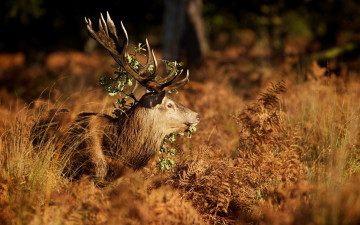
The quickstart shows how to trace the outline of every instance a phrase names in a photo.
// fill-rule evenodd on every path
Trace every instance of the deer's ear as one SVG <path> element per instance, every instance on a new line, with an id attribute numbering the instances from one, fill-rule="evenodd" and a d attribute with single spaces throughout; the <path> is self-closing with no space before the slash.
<path id="1" fill-rule="evenodd" d="M 150 108 L 154 107 L 159 104 L 161 104 L 165 96 L 165 91 L 162 91 L 162 92 L 154 94 L 153 93 L 150 97 L 149 95 L 148 101 L 148 105 Z"/>

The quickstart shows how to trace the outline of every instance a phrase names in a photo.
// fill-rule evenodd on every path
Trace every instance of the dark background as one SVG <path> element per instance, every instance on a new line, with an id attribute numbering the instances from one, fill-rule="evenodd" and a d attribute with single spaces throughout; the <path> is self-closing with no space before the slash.
<path id="1" fill-rule="evenodd" d="M 15 52 L 22 51 L 28 54 L 39 51 L 48 52 L 59 50 L 68 50 L 72 49 L 83 50 L 88 37 L 85 27 L 84 16 L 92 18 L 95 22 L 99 17 L 99 13 L 109 11 L 114 21 L 124 20 L 129 33 L 136 39 L 143 38 L 147 35 L 153 35 L 162 38 L 162 29 L 164 10 L 164 0 L 146 1 L 111 1 L 107 0 L 97 1 L 74 1 L 65 0 L 61 1 L 29 0 L 5 0 L 0 2 L 0 24 L 1 28 L 0 47 L 0 52 Z M 261 0 L 247 1 L 230 0 L 224 1 L 204 0 L 203 15 L 207 36 L 212 49 L 221 48 L 234 42 L 234 34 L 237 30 L 246 28 L 255 31 L 259 38 L 267 37 L 271 39 L 271 47 L 276 48 L 281 48 L 285 37 L 289 34 L 300 35 L 305 37 L 311 41 L 321 43 L 317 50 L 324 49 L 341 44 L 342 40 L 338 40 L 341 33 L 346 42 L 359 42 L 360 14 L 360 5 L 359 1 L 341 0 L 296 0 L 292 1 L 278 0 L 259 1 Z M 225 41 L 219 43 L 215 40 L 224 32 L 228 33 Z"/>
<path id="2" fill-rule="evenodd" d="M 204 59 L 191 68 L 192 81 L 202 81 L 227 77 L 232 80 L 233 84 L 240 85 L 242 89 L 263 83 L 265 79 L 262 71 L 256 72 L 264 65 L 270 65 L 282 71 L 280 75 L 285 76 L 293 69 L 301 79 L 306 79 L 306 67 L 315 60 L 322 67 L 327 67 L 327 74 L 349 74 L 350 69 L 360 75 L 360 1 L 342 0 L 258 0 L 250 1 L 228 0 L 224 1 L 210 0 L 203 0 L 202 15 L 206 40 L 210 49 L 204 53 Z M 84 87 L 96 84 L 99 76 L 109 72 L 110 65 L 114 61 L 106 61 L 104 55 L 110 56 L 100 46 L 94 44 L 90 50 L 86 47 L 90 40 L 85 25 L 84 17 L 91 18 L 95 30 L 97 30 L 99 13 L 108 11 L 118 28 L 121 19 L 124 23 L 132 43 L 144 42 L 145 38 L 149 39 L 152 47 L 155 48 L 160 59 L 163 46 L 165 5 L 165 0 L 145 1 L 114 1 L 104 0 L 100 1 L 68 0 L 57 1 L 43 0 L 2 0 L 0 4 L 0 88 L 3 96 L 14 96 L 30 101 L 42 94 L 44 90 L 63 77 L 78 79 L 75 83 L 83 82 Z M 218 69 L 221 76 L 209 77 L 207 70 Z M 190 60 L 185 60 L 185 67 L 189 68 Z M 98 50 L 103 51 L 103 55 L 96 55 Z M 180 0 L 167 0 L 173 3 Z"/>

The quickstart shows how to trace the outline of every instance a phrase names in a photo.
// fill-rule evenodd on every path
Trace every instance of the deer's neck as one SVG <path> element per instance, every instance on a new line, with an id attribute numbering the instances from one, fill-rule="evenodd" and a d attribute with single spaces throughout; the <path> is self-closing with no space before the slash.
<path id="1" fill-rule="evenodd" d="M 121 158 L 121 160 L 125 162 L 129 166 L 135 169 L 139 169 L 147 164 L 149 160 L 153 158 L 159 150 L 161 144 L 163 139 L 165 138 L 166 134 L 162 127 L 156 123 L 156 118 L 154 118 L 151 111 L 143 108 L 130 111 L 128 115 L 123 117 L 119 120 L 118 133 L 118 137 L 116 151 L 116 156 Z"/>

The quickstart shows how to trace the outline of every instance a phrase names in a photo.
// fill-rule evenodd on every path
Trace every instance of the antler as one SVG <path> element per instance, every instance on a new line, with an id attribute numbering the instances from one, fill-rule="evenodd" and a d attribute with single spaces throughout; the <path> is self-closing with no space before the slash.
<path id="1" fill-rule="evenodd" d="M 154 52 L 150 48 L 147 38 L 146 41 L 147 51 L 148 51 L 146 64 L 141 66 L 139 71 L 134 70 L 129 64 L 126 58 L 128 43 L 129 42 L 127 33 L 122 22 L 121 21 L 121 26 L 124 33 L 125 38 L 122 47 L 119 43 L 119 37 L 118 39 L 116 28 L 113 21 L 112 21 L 108 12 L 107 13 L 107 21 L 106 23 L 103 16 L 100 12 L 99 27 L 99 31 L 95 32 L 92 28 L 92 24 L 91 20 L 85 17 L 85 22 L 86 22 L 89 35 L 107 49 L 118 64 L 143 86 L 151 91 L 156 92 L 166 91 L 182 87 L 189 82 L 189 72 L 187 69 L 187 73 L 184 79 L 174 82 L 175 78 L 182 73 L 182 69 L 176 76 L 176 62 L 173 63 L 173 68 L 172 72 L 165 77 L 159 80 L 154 80 L 157 76 L 157 63 Z M 151 65 L 151 61 L 153 61 L 154 67 L 153 71 L 149 75 L 148 69 Z"/>

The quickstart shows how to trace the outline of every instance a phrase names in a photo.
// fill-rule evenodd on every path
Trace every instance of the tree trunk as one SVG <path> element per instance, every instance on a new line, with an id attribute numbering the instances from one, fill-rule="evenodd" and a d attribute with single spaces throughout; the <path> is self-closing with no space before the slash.
<path id="1" fill-rule="evenodd" d="M 163 43 L 164 53 L 164 59 L 172 61 L 180 59 L 190 66 L 193 65 L 198 65 L 202 62 L 203 54 L 207 47 L 202 17 L 202 0 L 165 0 L 164 31 L 164 39 Z"/>

